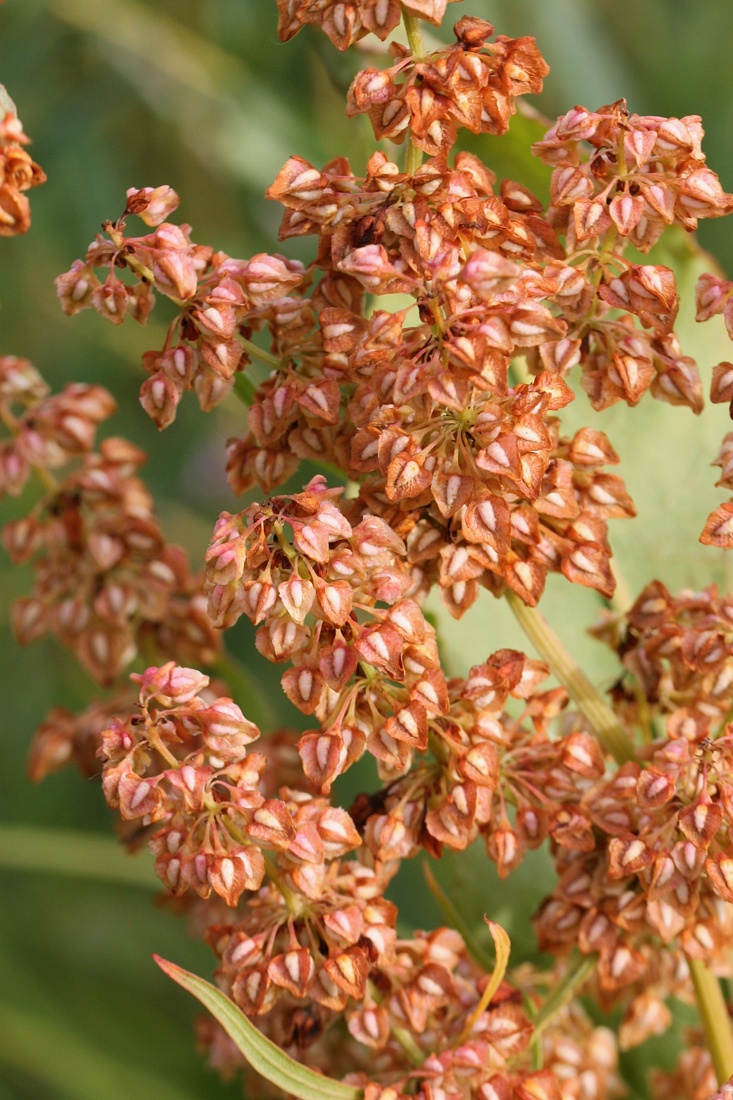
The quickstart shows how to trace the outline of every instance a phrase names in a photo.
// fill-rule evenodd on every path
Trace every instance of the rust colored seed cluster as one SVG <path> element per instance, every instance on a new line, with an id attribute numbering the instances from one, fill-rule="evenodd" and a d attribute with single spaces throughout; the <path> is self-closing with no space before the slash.
<path id="1" fill-rule="evenodd" d="M 139 711 L 124 719 L 117 719 L 103 732 L 99 753 L 104 761 L 103 786 L 109 804 L 118 808 L 124 820 L 142 819 L 144 824 L 164 823 L 152 837 L 151 847 L 156 857 L 156 872 L 175 895 L 191 889 L 206 899 L 213 890 L 233 907 L 244 890 L 259 890 L 266 871 L 261 847 L 275 852 L 280 860 L 284 882 L 293 890 L 316 896 L 326 871 L 325 861 L 339 857 L 361 843 L 347 812 L 306 796 L 292 802 L 266 798 L 258 789 L 267 758 L 247 752 L 247 746 L 261 734 L 230 698 L 206 699 L 209 678 L 194 670 L 168 664 L 131 677 L 140 684 Z"/>
<path id="2" fill-rule="evenodd" d="M 700 591 L 684 590 L 673 596 L 660 581 L 655 581 L 645 588 L 623 620 L 610 621 L 596 631 L 613 645 L 631 676 L 631 683 L 622 681 L 617 688 L 619 709 L 625 709 L 630 721 L 643 728 L 652 736 L 654 722 L 661 720 L 669 736 L 697 745 L 721 735 L 733 704 L 733 598 L 719 594 L 714 585 Z M 641 707 L 637 704 L 640 698 L 646 701 Z M 635 694 L 637 686 L 642 694 Z"/>
<path id="3" fill-rule="evenodd" d="M 94 451 L 95 430 L 116 408 L 111 395 L 99 386 L 69 385 L 61 394 L 51 395 L 37 371 L 28 361 L 9 356 L 0 358 L 0 414 L 10 433 L 0 446 L 0 489 L 18 495 L 35 471 L 46 491 L 28 516 L 8 523 L 2 533 L 3 544 L 14 563 L 33 562 L 36 578 L 33 595 L 18 599 L 13 606 L 13 622 L 18 638 L 24 645 L 50 632 L 56 635 L 100 684 L 111 684 L 133 659 L 143 638 L 153 639 L 174 655 L 206 664 L 218 652 L 220 641 L 207 616 L 199 579 L 191 573 L 184 551 L 166 544 L 154 515 L 152 499 L 136 473 L 146 456 L 125 439 L 109 437 Z M 60 480 L 50 472 L 63 469 Z"/>
<path id="4" fill-rule="evenodd" d="M 706 321 L 717 315 L 723 316 L 728 336 L 733 340 L 733 283 L 711 274 L 704 274 L 699 279 L 696 287 L 697 307 L 696 317 L 698 321 Z M 716 508 L 708 518 L 700 540 L 705 544 L 728 549 L 733 547 L 733 499 Z M 711 382 L 710 395 L 711 402 L 728 404 L 733 417 L 733 364 L 726 360 L 714 366 Z M 716 484 L 727 489 L 733 489 L 733 433 L 726 433 L 719 452 L 713 463 L 721 468 L 721 476 Z"/>
<path id="5" fill-rule="evenodd" d="M 480 835 L 502 879 L 520 864 L 527 851 L 537 847 L 550 835 L 563 837 L 581 820 L 571 808 L 604 772 L 604 760 L 595 740 L 584 730 L 576 715 L 564 714 L 564 735 L 550 741 L 548 730 L 568 702 L 564 690 L 556 688 L 539 690 L 549 669 L 514 650 L 501 650 L 470 670 L 468 678 L 452 680 L 449 685 L 450 711 L 429 723 L 433 759 L 421 760 L 408 774 L 375 797 L 361 796 L 350 812 L 363 826 L 365 843 L 379 860 L 410 858 L 423 848 L 438 857 L 444 847 L 462 851 Z M 510 715 L 507 704 L 519 704 L 518 712 Z"/>
<path id="6" fill-rule="evenodd" d="M 415 146 L 431 156 L 447 152 L 455 145 L 458 129 L 465 128 L 474 133 L 502 134 L 507 132 L 510 118 L 516 109 L 514 99 L 520 95 L 541 91 L 543 78 L 549 71 L 532 38 L 511 39 L 500 35 L 492 44 L 487 41 L 494 33 L 494 27 L 484 19 L 463 17 L 454 27 L 456 44 L 419 59 L 414 58 L 408 48 L 395 44 L 390 49 L 396 60 L 394 66 L 381 70 L 369 68 L 360 72 L 349 89 L 346 112 L 350 115 L 368 113 L 376 139 L 388 138 L 399 144 L 408 136 Z"/>
<path id="7" fill-rule="evenodd" d="M 178 196 L 168 187 L 129 190 L 125 210 L 117 222 L 108 222 L 89 247 L 85 260 L 76 260 L 69 271 L 56 280 L 59 299 L 69 316 L 91 307 L 113 324 L 121 324 L 128 315 L 143 325 L 155 303 L 155 291 L 169 299 L 180 311 L 168 327 L 164 349 L 144 354 L 143 363 L 150 377 L 141 388 L 141 403 L 161 430 L 173 422 L 183 391 L 195 391 L 202 409 L 211 410 L 231 392 L 235 373 L 249 361 L 237 337 L 267 322 L 271 313 L 269 303 L 303 281 L 303 266 L 278 256 L 256 256 L 245 263 L 190 240 L 190 226 L 179 226 L 164 220 L 178 205 Z M 142 237 L 125 237 L 126 218 L 136 214 L 156 230 Z M 302 333 L 303 323 L 298 314 L 310 315 L 310 305 L 304 301 L 296 309 L 279 306 L 287 315 L 283 323 Z M 117 271 L 130 272 L 136 281 L 130 283 L 123 281 Z M 94 268 L 109 269 L 104 282 L 99 281 Z"/>
<path id="8" fill-rule="evenodd" d="M 23 127 L 4 88 L 0 84 L 0 236 L 12 236 L 26 233 L 30 226 L 30 204 L 25 192 L 46 181 L 45 173 L 31 158 L 24 147 L 30 140 L 23 131 Z"/>
<path id="9" fill-rule="evenodd" d="M 645 768 L 635 763 L 625 764 L 613 778 L 603 778 L 584 795 L 578 813 L 585 828 L 559 837 L 556 855 L 559 884 L 537 918 L 537 929 L 542 948 L 555 951 L 576 942 L 583 953 L 599 953 L 599 979 L 603 990 L 610 995 L 641 981 L 656 952 L 655 943 L 659 941 L 694 958 L 711 959 L 728 949 L 733 938 L 733 923 L 727 903 L 733 898 L 733 875 L 730 788 L 724 777 L 730 769 L 730 748 L 726 741 L 716 743 L 714 750 L 690 747 L 688 741 L 677 739 L 656 746 Z"/>
<path id="10" fill-rule="evenodd" d="M 306 25 L 318 25 L 323 30 L 338 49 L 344 50 L 367 34 L 373 33 L 382 40 L 386 39 L 401 21 L 403 8 L 416 17 L 440 26 L 448 4 L 457 0 L 276 0 L 279 14 L 278 33 L 282 41 L 287 41 L 293 37 Z"/>
<path id="11" fill-rule="evenodd" d="M 384 778 L 402 774 L 410 768 L 414 752 L 427 748 L 429 718 L 443 713 L 447 705 L 446 687 L 439 661 L 434 632 L 409 594 L 415 586 L 404 559 L 404 543 L 383 520 L 367 515 L 353 526 L 336 505 L 342 490 L 329 490 L 320 475 L 295 497 L 272 498 L 266 506 L 254 505 L 238 516 L 222 515 L 206 557 L 210 616 L 217 625 L 230 626 L 243 612 L 259 626 L 257 648 L 272 661 L 291 661 L 294 666 L 283 674 L 283 690 L 302 712 L 317 717 L 320 729 L 301 738 L 300 747 L 305 773 L 317 787 L 327 792 L 333 779 L 362 754 L 366 746 L 379 761 Z"/>
<path id="12" fill-rule="evenodd" d="M 699 115 L 680 119 L 629 114 L 624 100 L 594 112 L 579 106 L 560 118 L 533 151 L 553 167 L 550 218 L 566 235 L 566 252 L 603 236 L 612 226 L 642 252 L 648 252 L 667 226 L 676 222 L 689 230 L 695 229 L 700 218 L 719 217 L 730 213 L 732 197 L 724 192 L 715 173 L 706 166 L 701 147 L 703 132 Z"/>
<path id="13" fill-rule="evenodd" d="M 416 1080 L 422 1096 L 461 1095 L 469 1079 L 473 1095 L 488 1100 L 499 1098 L 561 1100 L 553 1071 L 512 1070 L 508 1067 L 527 1047 L 532 1030 L 516 991 L 504 982 L 490 1008 L 479 1015 L 468 1038 L 462 1033 L 487 979 L 469 958 L 460 935 L 446 927 L 405 940 L 394 937 L 394 906 L 372 895 L 375 883 L 342 875 L 333 879 L 323 901 L 298 918 L 288 915 L 280 898 L 262 891 L 241 922 L 211 929 L 210 937 L 221 959 L 220 982 L 278 1045 L 365 1088 L 365 1096 L 380 1100 L 399 1100 Z M 413 1035 L 421 1064 L 405 1076 L 404 1052 L 397 1037 L 407 1030 Z M 348 1032 L 338 1045 L 333 1039 L 333 1024 L 336 1014 L 345 1014 Z M 613 1082 L 613 1052 L 607 1072 L 597 1067 L 592 1071 L 593 1080 Z M 554 1070 L 561 1062 L 561 1055 L 548 1044 L 548 1057 Z M 374 1083 L 375 1068 L 393 1083 L 386 1086 Z M 306 1013 L 302 1005 L 304 992 L 310 992 L 312 1008 Z"/>

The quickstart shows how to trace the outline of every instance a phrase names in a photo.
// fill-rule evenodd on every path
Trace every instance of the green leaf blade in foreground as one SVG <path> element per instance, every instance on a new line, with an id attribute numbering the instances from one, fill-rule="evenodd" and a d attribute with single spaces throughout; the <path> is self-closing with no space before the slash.
<path id="1" fill-rule="evenodd" d="M 363 1100 L 363 1090 L 340 1083 L 296 1062 L 259 1031 L 240 1010 L 220 990 L 203 979 L 154 954 L 155 961 L 165 974 L 194 996 L 218 1021 L 256 1072 L 285 1091 L 304 1100 Z"/>

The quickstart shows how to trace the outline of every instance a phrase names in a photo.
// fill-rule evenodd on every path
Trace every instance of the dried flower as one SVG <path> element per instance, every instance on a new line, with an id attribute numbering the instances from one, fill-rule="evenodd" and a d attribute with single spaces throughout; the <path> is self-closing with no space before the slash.
<path id="1" fill-rule="evenodd" d="M 30 226 L 30 204 L 24 192 L 41 184 L 46 180 L 45 173 L 31 158 L 23 147 L 29 143 L 29 138 L 25 135 L 14 104 L 0 83 L 0 236 L 11 236 L 26 233 Z"/>

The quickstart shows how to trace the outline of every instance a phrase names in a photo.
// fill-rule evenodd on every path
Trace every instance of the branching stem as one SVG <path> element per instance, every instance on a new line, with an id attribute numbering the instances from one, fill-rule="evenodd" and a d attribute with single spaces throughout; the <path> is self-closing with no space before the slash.
<path id="1" fill-rule="evenodd" d="M 245 337 L 240 336 L 239 341 L 249 356 L 259 361 L 276 369 L 282 368 L 283 362 L 280 358 L 261 348 L 255 343 Z"/>

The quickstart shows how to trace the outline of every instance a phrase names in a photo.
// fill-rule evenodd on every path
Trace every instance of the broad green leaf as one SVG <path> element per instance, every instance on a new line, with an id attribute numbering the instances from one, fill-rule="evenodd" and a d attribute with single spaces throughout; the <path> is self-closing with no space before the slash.
<path id="1" fill-rule="evenodd" d="M 211 1012 L 255 1070 L 272 1083 L 302 1100 L 361 1100 L 364 1091 L 321 1075 L 293 1060 L 254 1026 L 235 1004 L 217 988 L 194 974 L 155 955 L 154 960 L 166 974 L 194 996 Z"/>

